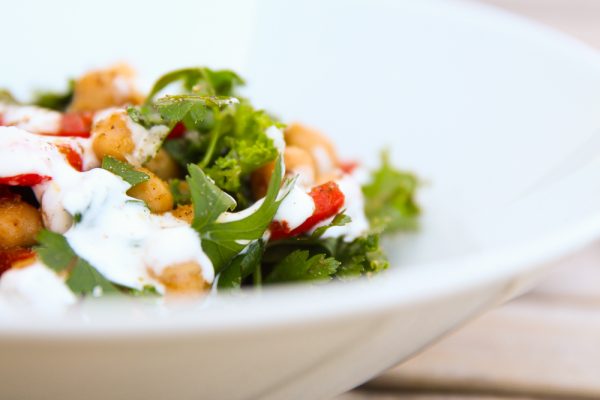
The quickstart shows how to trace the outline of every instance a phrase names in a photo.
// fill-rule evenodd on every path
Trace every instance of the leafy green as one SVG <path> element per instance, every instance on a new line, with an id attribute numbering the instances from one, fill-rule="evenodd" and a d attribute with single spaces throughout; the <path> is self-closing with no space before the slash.
<path id="1" fill-rule="evenodd" d="M 371 234 L 364 237 L 360 237 L 351 242 L 345 242 L 343 238 L 333 239 L 329 239 L 333 250 L 333 255 L 341 264 L 336 272 L 336 277 L 345 278 L 355 277 L 364 274 L 376 273 L 388 268 L 389 263 L 384 253 L 379 244 L 379 234 Z"/>
<path id="2" fill-rule="evenodd" d="M 36 93 L 34 98 L 33 103 L 38 106 L 59 111 L 65 111 L 71 102 L 73 98 L 75 85 L 75 81 L 71 79 L 68 83 L 68 88 L 64 92 L 42 91 Z"/>
<path id="3" fill-rule="evenodd" d="M 121 161 L 110 156 L 105 156 L 102 161 L 101 167 L 119 176 L 124 180 L 133 186 L 134 186 L 149 180 L 150 177 L 146 173 L 138 171 L 130 164 L 126 162 Z"/>
<path id="4" fill-rule="evenodd" d="M 13 104 L 18 104 L 18 102 L 16 99 L 9 90 L 5 89 L 0 89 L 0 103 Z"/>
<path id="5" fill-rule="evenodd" d="M 343 226 L 351 222 L 351 218 L 342 212 L 336 215 L 331 222 L 327 225 L 322 226 L 318 228 L 310 235 L 314 238 L 319 238 L 329 229 L 336 226 Z"/>
<path id="6" fill-rule="evenodd" d="M 245 253 L 242 253 L 235 256 L 227 266 L 223 268 L 218 280 L 218 289 L 231 289 L 241 287 L 242 281 L 254 273 L 261 270 L 261 261 L 264 250 L 264 242 L 259 239 L 259 240 L 252 242 Z"/>
<path id="7" fill-rule="evenodd" d="M 216 271 L 218 271 L 230 262 L 249 242 L 261 238 L 272 220 L 279 206 L 291 188 L 293 182 L 288 181 L 279 194 L 281 183 L 283 179 L 284 167 L 281 156 L 276 162 L 274 173 L 272 174 L 266 196 L 253 206 L 252 212 L 245 211 L 232 215 L 228 222 L 217 222 L 216 217 L 227 207 L 231 207 L 231 202 L 223 197 L 224 193 L 208 180 L 198 167 L 191 167 L 189 172 L 195 176 L 192 180 L 199 180 L 193 185 L 190 181 L 190 188 L 192 195 L 192 203 L 201 215 L 195 215 L 193 226 L 197 229 L 201 236 L 203 249 L 212 261 Z M 200 210 L 208 204 L 217 210 Z"/>
<path id="8" fill-rule="evenodd" d="M 104 294 L 111 293 L 118 293 L 118 288 L 105 278 L 92 266 L 85 260 L 81 258 L 73 251 L 65 237 L 63 235 L 46 230 L 42 230 L 37 237 L 39 246 L 35 249 L 43 263 L 52 269 L 57 272 L 66 271 L 70 271 L 66 283 L 74 293 L 84 295 L 89 294 L 93 294 L 98 286 Z"/>
<path id="9" fill-rule="evenodd" d="M 176 82 L 182 83 L 183 89 L 189 92 L 211 96 L 231 96 L 236 87 L 244 84 L 244 80 L 231 70 L 214 70 L 204 67 L 186 68 L 173 71 L 166 74 L 161 77 L 156 81 L 146 99 L 146 104 L 150 104 L 157 94 L 168 86 Z"/>
<path id="10" fill-rule="evenodd" d="M 332 257 L 326 257 L 325 254 L 318 254 L 309 258 L 309 251 L 305 250 L 295 250 L 279 262 L 275 266 L 265 280 L 266 283 L 305 281 L 326 280 L 336 273 L 337 269 L 341 263 Z"/>
<path id="11" fill-rule="evenodd" d="M 191 164 L 188 167 L 189 174 L 187 180 L 190 190 L 193 207 L 194 211 L 193 228 L 200 232 L 208 225 L 212 223 L 225 211 L 234 209 L 236 204 L 233 198 L 218 188 L 205 174 L 197 165 Z"/>
<path id="12" fill-rule="evenodd" d="M 77 258 L 75 265 L 66 282 L 67 285 L 74 293 L 83 295 L 90 294 L 96 295 L 97 288 L 101 289 L 101 294 L 114 294 L 119 293 L 118 288 L 105 278 L 92 266 L 88 262 L 81 258 Z"/>
<path id="13" fill-rule="evenodd" d="M 71 248 L 66 239 L 63 235 L 47 230 L 41 230 L 36 239 L 40 245 L 35 249 L 43 263 L 55 271 L 60 272 L 68 268 L 73 265 L 77 256 Z"/>
<path id="14" fill-rule="evenodd" d="M 397 170 L 390 163 L 388 153 L 382 153 L 382 166 L 371 174 L 371 182 L 362 187 L 365 198 L 365 212 L 370 222 L 372 229 L 389 232 L 404 229 L 414 229 L 417 225 L 417 218 L 420 213 L 420 209 L 415 200 L 415 193 L 418 186 L 418 179 L 411 173 Z"/>

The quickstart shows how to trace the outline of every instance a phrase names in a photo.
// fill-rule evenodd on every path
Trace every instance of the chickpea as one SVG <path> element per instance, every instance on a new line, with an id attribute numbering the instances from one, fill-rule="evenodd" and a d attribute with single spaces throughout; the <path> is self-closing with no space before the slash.
<path id="1" fill-rule="evenodd" d="M 189 224 L 191 224 L 193 220 L 194 216 L 194 212 L 193 208 L 191 204 L 186 204 L 188 205 L 180 205 L 174 210 L 171 213 L 174 217 L 186 222 Z"/>
<path id="2" fill-rule="evenodd" d="M 122 106 L 128 104 L 140 104 L 143 100 L 143 96 L 135 89 L 134 84 L 135 73 L 132 68 L 124 64 L 119 64 L 106 69 L 92 71 L 84 75 L 75 83 L 73 99 L 68 110 L 75 112 L 86 111 L 95 111 L 116 106 Z"/>
<path id="3" fill-rule="evenodd" d="M 299 179 L 304 183 L 311 185 L 315 180 L 315 170 L 314 161 L 310 154 L 304 149 L 294 146 L 286 146 L 284 153 L 284 160 L 286 168 L 286 173 L 290 174 L 297 173 L 300 175 Z M 256 170 L 251 175 L 251 186 L 255 198 L 262 198 L 266 193 L 271 176 L 274 170 L 274 161 Z"/>
<path id="4" fill-rule="evenodd" d="M 167 183 L 162 180 L 146 168 L 137 168 L 137 170 L 146 173 L 150 178 L 148 180 L 137 185 L 128 190 L 127 194 L 133 197 L 144 201 L 152 212 L 157 213 L 161 213 L 169 211 L 173 209 L 174 202 L 172 194 Z"/>
<path id="5" fill-rule="evenodd" d="M 157 278 L 165 287 L 168 294 L 189 294 L 198 294 L 206 290 L 211 286 L 203 279 L 202 272 L 200 265 L 192 261 L 166 267 Z"/>
<path id="6" fill-rule="evenodd" d="M 317 169 L 317 174 L 326 173 L 337 167 L 339 162 L 335 149 L 331 141 L 325 136 L 319 132 L 298 123 L 295 123 L 286 128 L 284 135 L 286 144 L 290 146 L 295 146 L 305 150 L 312 156 L 315 165 Z"/>
<path id="7" fill-rule="evenodd" d="M 123 112 L 115 112 L 95 123 L 92 128 L 92 134 L 93 140 L 92 147 L 98 159 L 102 160 L 104 156 L 111 156 L 120 160 L 125 161 L 127 155 L 131 154 L 135 147 L 130 130 L 128 126 Z"/>
<path id="8" fill-rule="evenodd" d="M 152 172 L 162 179 L 165 180 L 176 178 L 181 175 L 181 171 L 179 166 L 166 150 L 165 151 L 162 147 L 153 158 L 145 164 L 145 167 Z"/>
<path id="9" fill-rule="evenodd" d="M 36 236 L 43 226 L 41 215 L 37 209 L 19 198 L 0 201 L 0 248 L 6 248 L 31 246 L 36 243 Z"/>

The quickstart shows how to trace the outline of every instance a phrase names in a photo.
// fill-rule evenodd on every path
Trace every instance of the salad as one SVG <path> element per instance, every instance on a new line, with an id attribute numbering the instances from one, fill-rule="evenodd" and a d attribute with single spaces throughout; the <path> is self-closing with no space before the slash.
<path id="1" fill-rule="evenodd" d="M 159 78 L 146 96 L 136 88 L 134 71 L 125 64 L 90 72 L 71 82 L 65 93 L 37 93 L 29 104 L 18 101 L 7 91 L 0 91 L 0 304 L 20 303 L 42 308 L 65 307 L 89 296 L 197 295 L 209 292 L 286 282 L 343 280 L 376 273 L 389 267 L 379 243 L 381 233 L 415 228 L 420 210 L 413 197 L 419 182 L 413 174 L 394 169 L 384 153 L 381 167 L 368 175 L 360 164 L 341 159 L 333 143 L 318 131 L 297 123 L 285 124 L 237 93 L 244 80 L 233 71 L 189 68 L 172 71 Z"/>

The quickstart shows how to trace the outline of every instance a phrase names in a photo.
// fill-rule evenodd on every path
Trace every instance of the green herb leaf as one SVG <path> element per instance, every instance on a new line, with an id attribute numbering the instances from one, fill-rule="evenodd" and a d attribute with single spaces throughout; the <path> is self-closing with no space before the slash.
<path id="1" fill-rule="evenodd" d="M 38 106 L 59 111 L 65 111 L 72 100 L 74 92 L 75 82 L 72 78 L 68 83 L 68 88 L 63 92 L 41 91 L 36 93 L 34 98 L 33 103 Z"/>
<path id="2" fill-rule="evenodd" d="M 11 104 L 18 104 L 18 102 L 16 99 L 9 90 L 5 89 L 0 89 L 0 103 Z"/>
<path id="3" fill-rule="evenodd" d="M 102 161 L 102 168 L 108 170 L 114 174 L 119 176 L 124 180 L 133 186 L 134 186 L 149 180 L 150 176 L 142 172 L 138 171 L 130 164 L 116 159 L 110 156 L 105 156 Z"/>
<path id="4" fill-rule="evenodd" d="M 37 236 L 37 241 L 39 244 L 35 249 L 43 263 L 52 269 L 57 272 L 63 271 L 73 265 L 77 257 L 71 248 L 66 239 L 63 235 L 47 230 L 42 230 Z"/>
<path id="5" fill-rule="evenodd" d="M 261 260 L 264 250 L 264 242 L 259 239 L 259 240 L 252 242 L 245 253 L 236 255 L 232 260 L 223 270 L 220 274 L 218 281 L 218 289 L 227 289 L 240 288 L 243 280 L 261 268 Z"/>
<path id="6" fill-rule="evenodd" d="M 363 192 L 365 196 L 365 211 L 373 230 L 392 231 L 402 229 L 414 229 L 417 225 L 417 218 L 420 213 L 420 209 L 415 200 L 415 193 L 418 186 L 418 180 L 413 174 L 395 169 L 391 164 L 387 153 L 382 154 L 382 165 L 377 171 L 373 172 L 371 182 L 363 187 Z"/>
<path id="7" fill-rule="evenodd" d="M 170 179 L 169 182 L 169 188 L 174 200 L 175 204 L 191 204 L 191 194 L 189 190 L 189 186 L 184 186 L 182 182 L 178 179 Z"/>
<path id="8" fill-rule="evenodd" d="M 389 267 L 389 263 L 384 253 L 379 244 L 379 235 L 372 234 L 365 237 L 358 238 L 351 242 L 346 242 L 341 238 L 332 240 L 330 244 L 333 251 L 333 255 L 341 264 L 335 276 L 342 278 L 350 278 L 365 274 L 370 274 L 379 272 Z"/>
<path id="9" fill-rule="evenodd" d="M 72 268 L 66 283 L 73 292 L 77 294 L 92 294 L 96 287 L 100 287 L 103 293 L 119 293 L 118 289 L 85 260 L 77 256 L 70 246 L 67 240 L 63 235 L 46 230 L 42 230 L 37 237 L 39 246 L 35 249 L 43 263 L 55 271 L 60 272 Z"/>
<path id="10" fill-rule="evenodd" d="M 343 210 L 342 213 L 336 215 L 333 219 L 328 225 L 322 226 L 318 228 L 310 235 L 314 238 L 319 238 L 329 229 L 336 226 L 343 226 L 351 222 L 351 218 L 343 213 Z"/>
<path id="11" fill-rule="evenodd" d="M 309 258 L 309 251 L 303 250 L 296 250 L 291 253 L 275 266 L 265 280 L 268 283 L 304 281 L 327 280 L 334 274 L 341 263 L 332 257 L 327 257 L 323 254 L 318 254 Z"/>
<path id="12" fill-rule="evenodd" d="M 205 174 L 197 165 L 191 164 L 188 167 L 188 174 L 187 180 L 190 190 L 194 213 L 194 219 L 192 225 L 199 233 L 208 225 L 212 223 L 226 210 L 233 210 L 236 205 L 235 200 L 218 188 Z"/>
<path id="13" fill-rule="evenodd" d="M 146 100 L 146 104 L 149 104 L 157 94 L 168 86 L 176 82 L 181 82 L 184 89 L 189 92 L 193 92 L 199 94 L 213 96 L 218 95 L 231 96 L 236 86 L 243 85 L 244 83 L 243 79 L 233 72 L 228 70 L 220 70 L 214 71 L 208 68 L 201 67 L 199 68 L 186 68 L 173 71 L 166 74 L 159 78 L 153 86 Z"/>
<path id="14" fill-rule="evenodd" d="M 83 295 L 94 294 L 97 287 L 101 289 L 101 294 L 115 294 L 119 292 L 115 285 L 114 285 L 105 278 L 92 266 L 86 261 L 84 259 L 78 258 L 76 263 L 66 282 L 67 285 L 74 293 Z"/>
<path id="15" fill-rule="evenodd" d="M 229 263 L 249 242 L 261 238 L 271 222 L 281 202 L 289 192 L 293 182 L 286 182 L 279 195 L 284 169 L 283 159 L 280 157 L 276 162 L 275 170 L 271 178 L 266 196 L 258 203 L 254 205 L 252 210 L 245 210 L 230 218 L 230 222 L 222 222 L 214 221 L 201 226 L 198 230 L 201 236 L 203 249 L 212 260 L 215 270 L 219 270 Z M 197 202 L 202 202 L 204 197 L 215 197 L 210 192 L 215 190 L 216 186 L 198 185 L 194 188 L 190 188 L 192 195 L 192 200 L 195 210 L 203 205 L 196 205 Z M 205 213 L 208 211 L 199 211 Z"/>

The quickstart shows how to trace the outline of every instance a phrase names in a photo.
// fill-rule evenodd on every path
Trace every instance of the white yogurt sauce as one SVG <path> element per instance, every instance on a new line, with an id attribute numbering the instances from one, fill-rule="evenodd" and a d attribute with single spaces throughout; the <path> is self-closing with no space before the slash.
<path id="1" fill-rule="evenodd" d="M 49 312 L 58 312 L 71 305 L 76 302 L 76 297 L 65 284 L 62 278 L 58 276 L 55 272 L 38 261 L 33 264 L 23 268 L 11 269 L 5 272 L 0 280 L 0 303 L 5 303 L 11 306 L 26 306 L 34 309 L 38 311 Z"/>
<path id="2" fill-rule="evenodd" d="M 105 170 L 96 168 L 85 172 L 78 172 L 70 166 L 57 149 L 48 139 L 13 127 L 0 127 L 0 176 L 9 176 L 27 173 L 35 173 L 51 177 L 51 181 L 33 187 L 40 202 L 46 227 L 51 230 L 64 233 L 69 243 L 80 257 L 84 258 L 109 280 L 128 287 L 142 289 L 144 285 L 151 284 L 161 291 L 163 287 L 150 276 L 149 269 L 158 275 L 167 266 L 183 262 L 195 262 L 200 265 L 204 280 L 210 284 L 214 278 L 212 263 L 202 251 L 200 239 L 197 234 L 190 226 L 168 214 L 162 215 L 153 215 L 142 202 L 126 195 L 130 185 L 117 176 Z M 72 225 L 72 215 L 81 214 L 81 222 Z"/>
<path id="3" fill-rule="evenodd" d="M 342 226 L 331 227 L 323 234 L 323 238 L 344 236 L 344 240 L 349 242 L 365 234 L 370 229 L 369 224 L 364 211 L 364 199 L 361 186 L 354 176 L 349 174 L 345 174 L 339 179 L 335 181 L 337 183 L 340 190 L 344 195 L 344 202 L 342 209 L 346 215 L 351 218 L 351 222 Z M 331 222 L 334 218 L 330 218 L 316 225 L 312 231 Z"/>
<path id="4" fill-rule="evenodd" d="M 321 146 L 316 146 L 311 151 L 317 165 L 317 168 L 320 173 L 327 173 L 333 171 L 335 167 L 334 163 L 329 154 L 325 148 Z"/>
<path id="5" fill-rule="evenodd" d="M 59 131 L 61 126 L 62 116 L 60 112 L 55 111 L 33 106 L 26 106 L 0 103 L 0 116 L 5 126 L 14 126 L 31 132 L 40 133 L 55 133 Z"/>
<path id="6" fill-rule="evenodd" d="M 303 189 L 296 184 L 295 184 L 280 205 L 273 220 L 281 222 L 286 222 L 288 228 L 292 230 L 303 224 L 315 211 L 315 204 L 311 196 Z"/>
<path id="7" fill-rule="evenodd" d="M 273 125 L 266 129 L 265 134 L 272 140 L 275 147 L 279 153 L 283 153 L 285 149 L 286 144 L 284 138 L 283 131 L 274 125 Z"/>

